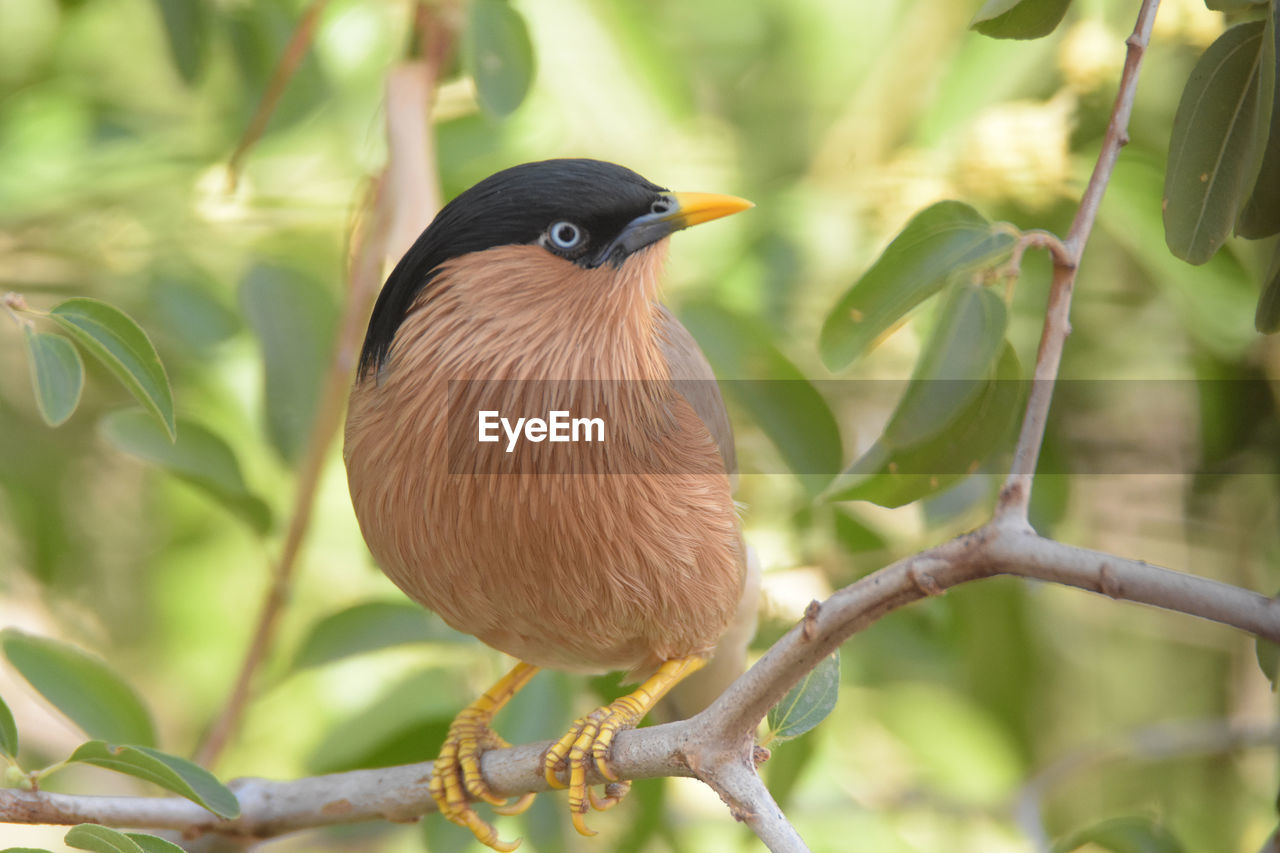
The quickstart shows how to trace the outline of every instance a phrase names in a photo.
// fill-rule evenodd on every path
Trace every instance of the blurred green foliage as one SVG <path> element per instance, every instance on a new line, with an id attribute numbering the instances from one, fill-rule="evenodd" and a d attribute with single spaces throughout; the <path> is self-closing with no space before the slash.
<path id="1" fill-rule="evenodd" d="M 351 214 L 383 159 L 383 82 L 394 64 L 415 51 L 411 3 L 331 0 L 235 190 L 225 168 L 306 6 L 301 0 L 0 0 L 0 290 L 18 291 L 38 311 L 80 296 L 119 306 L 147 332 L 168 375 L 179 441 L 165 446 L 106 366 L 86 358 L 82 390 L 67 352 L 0 318 L 0 621 L 92 651 L 146 698 L 161 750 L 188 755 L 226 696 L 269 578 L 338 318 Z M 728 399 L 738 437 L 747 534 L 765 559 L 767 606 L 755 648 L 776 640 L 812 598 L 983 520 L 1001 472 L 989 418 L 1012 404 L 964 413 L 985 468 L 947 483 L 878 481 L 880 503 L 814 501 L 844 465 L 872 455 L 899 401 L 823 393 L 823 379 L 906 379 L 948 321 L 933 298 L 886 338 L 898 315 L 861 340 L 831 310 L 860 307 L 850 289 L 921 210 L 948 198 L 970 206 L 973 220 L 1066 232 L 1105 128 L 1137 2 L 750 0 L 477 0 L 452 11 L 465 39 L 436 98 L 437 163 L 446 197 L 506 165 L 551 156 L 588 156 L 618 161 L 671 188 L 733 192 L 755 200 L 757 210 L 673 240 L 667 299 L 695 332 L 722 378 L 789 380 Z M 840 657 L 841 699 L 824 725 L 776 748 L 765 777 L 815 851 L 1031 850 L 1011 805 L 1039 768 L 1121 733 L 1162 721 L 1271 715 L 1275 704 L 1248 637 L 1183 617 L 1110 603 L 1075 591 L 999 578 L 893 613 L 847 643 Z M 1275 400 L 1280 348 L 1253 328 L 1275 329 L 1280 301 L 1274 242 L 1229 238 L 1203 267 L 1183 264 L 1167 248 L 1162 186 L 1182 89 L 1203 52 L 1234 23 L 1275 34 L 1267 5 L 1164 0 L 1145 64 L 1130 134 L 1082 265 L 1063 375 L 1074 379 L 1187 379 L 1122 411 L 1100 408 L 1094 384 L 1065 385 L 1056 398 L 1032 518 L 1046 534 L 1266 591 L 1280 587 Z M 429 617 L 415 617 L 370 561 L 353 520 L 336 448 L 326 466 L 296 586 L 249 715 L 216 773 L 285 777 L 431 757 L 452 715 L 502 671 L 501 658 Z M 1039 812 L 1048 837 L 1118 849 L 1255 851 L 1276 824 L 1273 750 L 1085 767 L 1044 791 Z M 566 810 L 554 794 L 498 828 L 532 850 L 731 851 L 755 844 L 697 782 L 645 782 L 584 841 L 565 831 Z M 1032 364 L 1048 287 L 1048 262 L 1028 253 L 1001 322 L 982 322 L 984 380 Z M 82 741 L 6 666 L 0 688 L 17 726 L 0 719 L 0 752 L 20 748 L 24 769 L 63 760 Z M 497 720 L 513 743 L 550 737 L 598 700 L 592 682 L 544 672 Z M 468 834 L 431 818 L 419 828 L 375 825 L 301 834 L 274 850 L 470 850 Z M 1006 281 L 955 282 L 928 270 L 920 294 L 988 302 Z M 124 779 L 66 771 L 48 780 L 49 790 L 153 792 Z M 66 831 L 0 827 L 0 841 L 58 849 Z M 49 391 L 33 396 L 26 347 L 45 353 Z M 1251 126 L 1254 149 L 1277 115 L 1258 94 Z M 1251 188 L 1237 185 L 1219 216 L 1234 216 Z M 986 31 L 1038 40 L 994 40 L 967 29 L 976 16 Z M 1271 147 L 1257 161 L 1259 180 L 1274 179 Z M 1250 208 L 1248 237 L 1273 229 Z"/>

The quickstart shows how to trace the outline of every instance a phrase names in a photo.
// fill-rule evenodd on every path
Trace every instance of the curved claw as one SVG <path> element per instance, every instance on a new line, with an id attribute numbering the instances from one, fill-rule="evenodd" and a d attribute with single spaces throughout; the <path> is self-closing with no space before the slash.
<path id="1" fill-rule="evenodd" d="M 544 758 L 544 777 L 550 787 L 554 789 L 562 789 L 568 786 L 561 782 L 557 776 L 558 772 L 566 767 L 570 749 L 578 733 L 576 724 L 550 748 Z"/>
<path id="2" fill-rule="evenodd" d="M 705 661 L 696 657 L 669 660 L 634 692 L 575 721 L 567 733 L 549 748 L 543 760 L 543 772 L 548 785 L 553 788 L 568 788 L 570 811 L 574 827 L 581 835 L 590 836 L 597 834 L 584 823 L 588 809 L 603 810 L 618 804 L 630 789 L 630 782 L 621 782 L 609 763 L 609 756 L 614 738 L 618 732 L 634 727 L 667 691 L 686 676 L 701 667 Z M 611 781 L 605 787 L 604 796 L 598 796 L 586 783 L 587 769 L 593 765 L 602 777 Z M 561 782 L 557 774 L 568 768 L 568 784 Z"/>
<path id="3" fill-rule="evenodd" d="M 492 807 L 495 813 L 506 816 L 513 816 L 522 814 L 530 808 L 535 798 L 535 794 L 531 792 L 520 797 L 513 803 L 507 804 L 507 800 L 500 804 L 494 804 Z"/>
<path id="4" fill-rule="evenodd" d="M 480 757 L 486 750 L 510 746 L 488 726 L 495 712 L 532 677 L 537 668 L 521 663 L 475 702 L 462 711 L 450 726 L 448 734 L 433 767 L 428 790 L 442 816 L 455 824 L 468 828 L 481 843 L 495 850 L 509 853 L 519 847 L 520 839 L 510 842 L 501 840 L 495 828 L 481 817 L 470 804 L 471 799 L 480 800 L 490 804 L 499 814 L 517 814 L 529 808 L 534 794 L 525 795 L 512 804 L 509 799 L 492 794 L 480 771 Z"/>
<path id="5" fill-rule="evenodd" d="M 470 805 L 469 796 L 490 803 L 499 811 L 507 806 L 509 800 L 492 795 L 479 772 L 479 759 L 484 747 L 492 745 L 491 739 L 472 735 L 470 725 L 460 717 L 452 727 L 439 756 L 433 764 L 433 774 L 429 784 L 429 791 L 442 816 L 455 824 L 468 828 L 479 841 L 492 849 L 506 853 L 516 850 L 520 844 L 520 839 L 511 842 L 503 841 L 493 826 L 482 818 Z M 455 727 L 469 733 L 460 737 L 455 731 Z M 526 799 L 532 800 L 531 794 L 518 803 L 527 806 Z"/>

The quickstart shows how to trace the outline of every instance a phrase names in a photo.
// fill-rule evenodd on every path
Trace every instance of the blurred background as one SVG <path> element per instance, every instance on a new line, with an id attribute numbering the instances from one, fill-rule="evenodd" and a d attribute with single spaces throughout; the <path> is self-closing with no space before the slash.
<path id="1" fill-rule="evenodd" d="M 96 296 L 124 308 L 149 332 L 168 370 L 180 416 L 220 436 L 235 454 L 243 482 L 229 499 L 122 452 L 100 421 L 132 400 L 93 363 L 80 410 L 59 429 L 45 427 L 35 408 L 18 325 L 0 318 L 0 623 L 71 642 L 106 658 L 148 701 L 166 751 L 190 755 L 226 697 L 248 642 L 293 505 L 298 472 L 344 300 L 350 228 L 386 155 L 384 85 L 392 67 L 414 51 L 413 3 L 330 0 L 320 10 L 313 41 L 232 190 L 227 166 L 308 3 L 299 0 L 0 0 L 0 285 L 42 309 L 70 296 Z M 755 211 L 674 239 L 667 299 L 695 332 L 722 378 L 808 378 L 818 392 L 766 432 L 759 401 L 729 398 L 739 441 L 745 526 L 767 569 L 758 652 L 782 635 L 810 600 L 985 520 L 999 479 L 987 471 L 900 509 L 816 500 L 826 480 L 785 473 L 797 446 L 846 466 L 877 438 L 894 398 L 862 403 L 831 380 L 907 378 L 932 306 L 840 375 L 823 367 L 815 341 L 830 308 L 917 210 L 944 197 L 964 200 L 992 219 L 1065 234 L 1102 137 L 1138 4 L 1079 0 L 1049 38 L 998 42 L 968 30 L 977 0 L 702 0 L 511 0 L 528 30 L 530 88 L 512 111 L 481 106 L 469 68 L 467 5 L 435 7 L 460 33 L 433 108 L 439 179 L 446 198 L 505 165 L 561 155 L 615 160 L 672 189 L 738 193 L 757 202 Z M 1195 748 L 1193 735 L 1175 726 L 1167 756 L 1134 756 L 1135 734 L 1158 724 L 1195 723 L 1221 735 L 1242 721 L 1270 721 L 1276 704 L 1249 637 L 1219 626 L 1046 585 L 996 578 L 893 612 L 843 647 L 841 700 L 822 726 L 774 749 L 764 772 L 775 795 L 814 851 L 1031 851 L 1035 831 L 1057 840 L 1122 817 L 1189 851 L 1256 851 L 1276 825 L 1275 749 Z M 1280 349 L 1251 324 L 1265 255 L 1253 244 L 1233 244 L 1203 268 L 1177 262 L 1164 246 L 1159 199 L 1173 110 L 1192 63 L 1229 22 L 1196 0 L 1165 0 L 1144 69 L 1130 135 L 1083 263 L 1062 375 L 1078 379 L 1171 380 L 1101 399 L 1095 382 L 1066 385 L 1054 403 L 1046 461 L 1054 473 L 1037 479 L 1033 520 L 1043 534 L 1271 593 L 1280 585 L 1276 413 L 1264 383 L 1280 374 Z M 215 768 L 219 776 L 292 776 L 431 759 L 452 716 L 509 665 L 502 657 L 428 616 L 416 621 L 370 559 L 354 521 L 336 443 L 328 455 L 290 599 L 244 721 Z M 580 840 L 568 826 L 564 797 L 543 795 L 528 815 L 496 822 L 529 851 L 707 851 L 760 849 L 709 790 L 687 780 L 641 782 L 621 808 L 590 819 L 600 838 Z M 498 719 L 498 730 L 515 743 L 547 738 L 618 689 L 615 681 L 542 674 Z M 369 824 L 264 843 L 262 850 L 460 851 L 475 848 L 468 834 L 433 816 L 418 825 Z M 0 692 L 18 719 L 28 769 L 62 759 L 84 737 L 2 666 Z M 1048 284 L 1047 259 L 1031 252 L 1013 294 L 1010 334 L 1025 370 L 1033 361 Z M 126 778 L 86 767 L 55 775 L 50 790 L 156 793 Z M 62 849 L 60 829 L 0 826 L 0 843 Z M 358 605 L 395 622 L 329 619 Z"/>

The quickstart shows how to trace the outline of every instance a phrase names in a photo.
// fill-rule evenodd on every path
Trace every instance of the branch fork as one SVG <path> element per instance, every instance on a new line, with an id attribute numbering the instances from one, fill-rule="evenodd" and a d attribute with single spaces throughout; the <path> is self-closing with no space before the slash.
<path id="1" fill-rule="evenodd" d="M 1141 63 L 1159 0 L 1144 0 L 1131 36 L 1119 90 L 1101 152 L 1068 235 L 1063 241 L 1046 232 L 1025 232 L 1016 243 L 1014 258 L 1019 261 L 1026 248 L 1046 248 L 1053 258 L 1054 273 L 1033 382 L 1010 473 L 1001 490 L 993 518 L 983 527 L 894 563 L 807 607 L 803 619 L 706 710 L 686 721 L 618 733 L 609 763 L 622 780 L 692 775 L 714 788 L 736 819 L 748 825 L 773 853 L 797 853 L 808 849 L 755 772 L 769 751 L 753 744 L 758 722 L 802 677 L 843 642 L 887 614 L 921 598 L 940 595 L 959 584 L 1005 574 L 1072 586 L 1115 599 L 1146 604 L 1218 622 L 1280 643 L 1280 601 L 1216 581 L 1046 539 L 1032 529 L 1027 518 L 1032 484 L 1069 323 L 1069 307 L 1077 269 L 1120 149 L 1125 143 Z M 268 838 L 304 828 L 377 819 L 407 822 L 436 809 L 428 791 L 431 762 L 283 781 L 248 778 L 231 783 L 243 807 L 240 819 L 223 821 L 193 803 L 176 797 L 94 797 L 0 788 L 0 822 L 68 824 L 83 822 L 177 830 L 189 838 L 212 832 L 239 838 Z M 548 789 L 542 769 L 550 741 L 485 752 L 480 770 L 494 795 L 516 796 Z M 587 770 L 590 785 L 603 782 L 593 767 Z M 350 366 L 339 358 L 335 373 Z M 250 675 L 257 661 L 250 659 L 245 665 Z M 385 234 L 386 222 L 370 227 Z M 288 565 L 279 573 L 287 584 Z"/>

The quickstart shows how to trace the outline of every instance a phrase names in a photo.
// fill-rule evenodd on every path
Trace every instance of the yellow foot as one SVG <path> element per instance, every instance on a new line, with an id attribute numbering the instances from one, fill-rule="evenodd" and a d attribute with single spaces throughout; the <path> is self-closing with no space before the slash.
<path id="1" fill-rule="evenodd" d="M 534 794 L 528 794 L 511 804 L 507 799 L 495 796 L 489 789 L 480 772 L 479 759 L 486 750 L 510 746 L 489 725 L 495 713 L 537 672 L 537 668 L 521 662 L 489 690 L 460 713 L 451 725 L 439 756 L 434 763 L 429 790 L 441 813 L 448 820 L 471 830 L 480 842 L 497 851 L 514 851 L 519 845 L 519 841 L 503 842 L 494 827 L 479 816 L 469 803 L 470 799 L 484 800 L 499 814 L 518 814 L 531 806 Z"/>
<path id="2" fill-rule="evenodd" d="M 566 734 L 550 748 L 544 759 L 544 775 L 549 785 L 555 788 L 567 787 L 556 776 L 567 767 L 570 809 L 573 823 L 579 834 L 588 836 L 597 834 L 584 823 L 587 809 L 603 810 L 616 805 L 629 790 L 630 782 L 621 782 L 609 764 L 609 754 L 614 738 L 619 731 L 635 727 L 641 720 L 670 689 L 705 663 L 703 658 L 690 657 L 668 661 L 652 676 L 633 692 L 577 720 Z M 599 773 L 611 782 L 605 786 L 603 798 L 586 786 L 586 772 L 589 764 L 594 764 Z"/>

